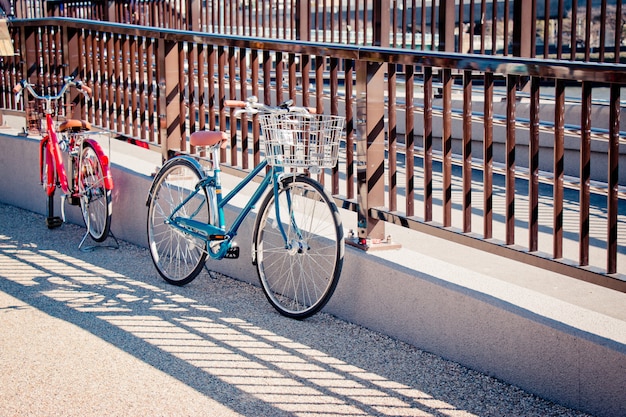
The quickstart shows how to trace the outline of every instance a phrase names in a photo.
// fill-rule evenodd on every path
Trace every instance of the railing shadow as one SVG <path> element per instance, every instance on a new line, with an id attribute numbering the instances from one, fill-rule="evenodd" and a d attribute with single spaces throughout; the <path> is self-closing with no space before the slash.
<path id="1" fill-rule="evenodd" d="M 528 415 L 529 407 L 540 415 L 548 403 L 522 391 L 384 336 L 322 314 L 301 322 L 284 318 L 272 310 L 259 288 L 213 273 L 204 273 L 188 286 L 180 288 L 167 285 L 158 278 L 146 250 L 121 241 L 120 250 L 81 251 L 76 248 L 83 228 L 69 224 L 51 232 L 45 229 L 42 216 L 0 203 L 0 216 L 15 222 L 4 222 L 0 237 L 0 290 L 50 315 L 77 326 L 129 353 L 134 357 L 165 372 L 188 386 L 244 415 L 299 415 L 304 413 L 342 415 L 423 415 L 436 416 L 461 415 Z M 498 395 L 491 393 L 496 386 Z"/>

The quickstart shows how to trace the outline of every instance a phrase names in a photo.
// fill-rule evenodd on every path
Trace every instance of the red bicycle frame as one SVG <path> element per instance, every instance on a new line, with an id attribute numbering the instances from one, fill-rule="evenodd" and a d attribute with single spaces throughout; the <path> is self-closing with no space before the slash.
<path id="1" fill-rule="evenodd" d="M 54 126 L 52 115 L 48 113 L 46 115 L 46 122 L 47 132 L 45 137 L 40 141 L 40 177 L 42 184 L 46 181 L 44 185 L 48 196 L 53 195 L 57 184 L 57 180 L 64 194 L 69 195 L 70 193 L 67 177 L 62 159 L 61 152 L 56 132 Z M 47 160 L 54 162 L 46 164 L 43 162 Z"/>

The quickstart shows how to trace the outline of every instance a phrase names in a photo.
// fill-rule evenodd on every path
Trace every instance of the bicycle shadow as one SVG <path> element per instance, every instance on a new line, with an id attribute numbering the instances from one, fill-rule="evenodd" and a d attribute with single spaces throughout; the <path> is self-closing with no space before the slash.
<path id="1" fill-rule="evenodd" d="M 304 321 L 295 321 L 283 317 L 271 309 L 260 288 L 205 270 L 196 280 L 184 287 L 167 286 L 157 275 L 147 250 L 122 242 L 118 251 L 80 252 L 74 244 L 83 229 L 70 223 L 55 231 L 45 231 L 41 215 L 0 204 L 0 217 L 20 219 L 15 226 L 7 221 L 0 232 L 0 290 L 50 315 L 77 326 L 168 374 L 201 393 L 244 415 L 270 416 L 311 414 L 320 415 L 419 415 L 446 416 L 457 413 L 467 416 L 486 414 L 511 416 L 528 414 L 529 404 L 539 413 L 547 403 L 527 393 L 364 328 L 340 321 L 323 313 Z M 493 396 L 494 386 L 500 394 Z"/>

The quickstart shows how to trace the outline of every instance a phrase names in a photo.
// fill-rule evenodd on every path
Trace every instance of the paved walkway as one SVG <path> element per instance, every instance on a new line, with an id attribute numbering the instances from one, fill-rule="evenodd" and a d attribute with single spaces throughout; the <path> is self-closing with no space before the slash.
<path id="1" fill-rule="evenodd" d="M 68 223 L 57 230 L 46 230 L 42 216 L 0 203 L 0 416 L 350 416 L 582 416 L 586 415 L 549 403 L 518 389 L 405 344 L 322 313 L 302 322 L 284 318 L 273 311 L 258 288 L 206 271 L 185 288 L 171 287 L 158 278 L 146 249 L 121 242 L 118 250 L 100 249 L 87 253 L 76 249 L 85 229 Z"/>

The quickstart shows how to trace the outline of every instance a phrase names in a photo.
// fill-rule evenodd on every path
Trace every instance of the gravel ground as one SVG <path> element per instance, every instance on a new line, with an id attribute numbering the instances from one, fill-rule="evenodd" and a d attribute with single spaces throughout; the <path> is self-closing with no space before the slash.
<path id="1" fill-rule="evenodd" d="M 41 215 L 0 204 L 0 407 L 0 416 L 237 416 L 510 416 L 584 416 L 588 415 L 552 403 L 497 380 L 385 336 L 322 313 L 301 322 L 282 317 L 272 309 L 259 288 L 206 270 L 193 282 L 182 288 L 167 285 L 156 273 L 147 250 L 121 241 L 118 249 L 99 248 L 89 253 L 76 249 L 85 229 L 68 223 L 55 230 L 46 229 Z"/>

